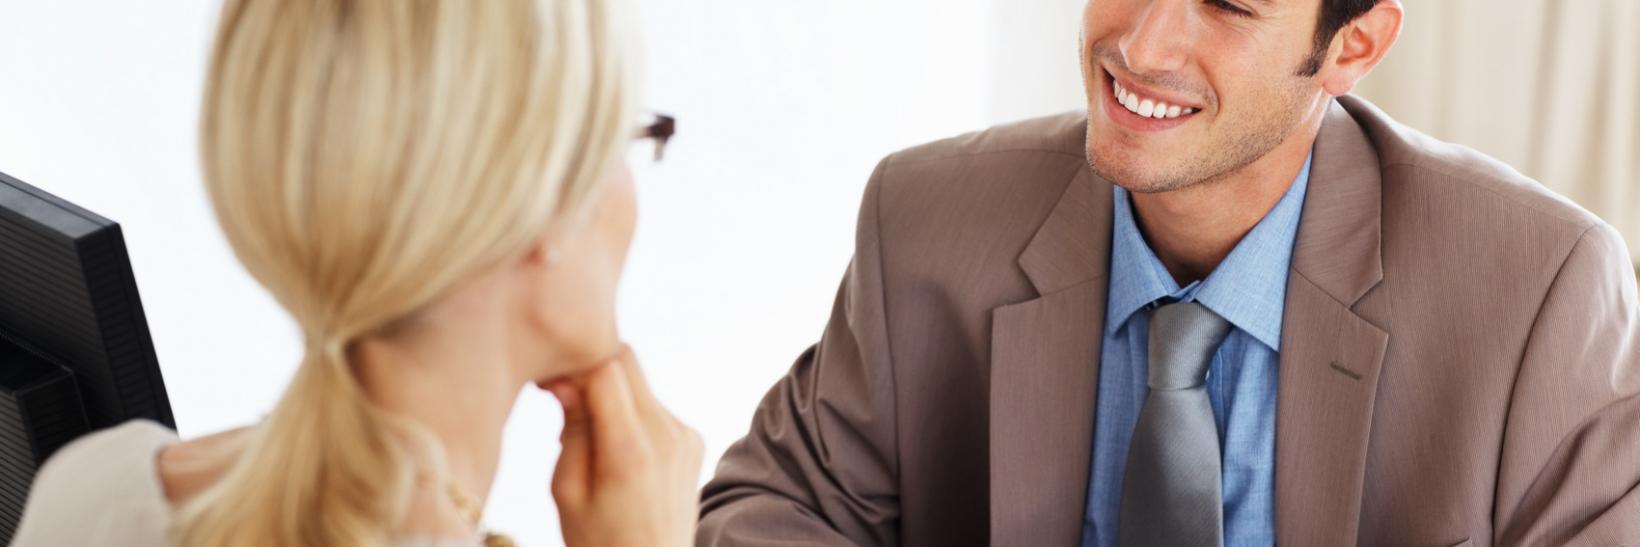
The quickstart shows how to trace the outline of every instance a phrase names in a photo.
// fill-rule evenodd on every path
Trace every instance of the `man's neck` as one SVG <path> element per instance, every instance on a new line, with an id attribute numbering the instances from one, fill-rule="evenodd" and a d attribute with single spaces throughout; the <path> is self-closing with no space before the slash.
<path id="1" fill-rule="evenodd" d="M 1169 192 L 1130 194 L 1137 223 L 1151 249 L 1180 286 L 1204 279 L 1223 261 L 1248 232 L 1275 207 L 1296 180 L 1316 140 L 1329 100 L 1307 116 L 1304 124 L 1271 152 L 1227 176 Z"/>

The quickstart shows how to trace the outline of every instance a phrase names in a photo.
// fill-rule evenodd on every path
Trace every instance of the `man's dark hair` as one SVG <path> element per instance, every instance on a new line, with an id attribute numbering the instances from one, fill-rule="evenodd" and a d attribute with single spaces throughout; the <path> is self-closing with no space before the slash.
<path id="1" fill-rule="evenodd" d="M 1371 10 L 1381 0 L 1322 0 L 1318 20 L 1318 24 L 1314 40 L 1314 48 L 1310 56 L 1299 71 L 1300 76 L 1308 77 L 1317 74 L 1326 58 L 1331 43 L 1337 32 L 1350 22 Z"/>

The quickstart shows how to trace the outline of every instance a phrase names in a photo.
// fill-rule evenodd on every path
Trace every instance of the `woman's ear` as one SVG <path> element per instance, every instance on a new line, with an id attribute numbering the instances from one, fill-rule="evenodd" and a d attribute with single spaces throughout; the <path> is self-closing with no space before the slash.
<path id="1" fill-rule="evenodd" d="M 525 266 L 533 268 L 550 268 L 557 265 L 560 260 L 562 254 L 560 250 L 562 246 L 558 238 L 548 235 L 537 239 L 532 245 L 523 260 Z"/>
<path id="2" fill-rule="evenodd" d="M 532 244 L 523 261 L 524 265 L 530 267 L 543 267 L 547 265 L 550 251 L 546 238 L 541 238 Z"/>
<path id="3" fill-rule="evenodd" d="M 1322 84 L 1328 95 L 1339 96 L 1346 94 L 1381 61 L 1396 41 L 1400 32 L 1404 14 L 1400 0 L 1381 0 L 1370 10 L 1349 23 L 1341 30 L 1337 39 L 1340 43 L 1339 52 L 1323 70 Z"/>
<path id="4" fill-rule="evenodd" d="M 549 269 L 557 267 L 565 256 L 578 256 L 585 251 L 580 241 L 585 238 L 590 219 L 586 215 L 571 213 L 561 214 L 549 221 L 545 232 L 536 239 L 524 258 L 525 265 Z"/>

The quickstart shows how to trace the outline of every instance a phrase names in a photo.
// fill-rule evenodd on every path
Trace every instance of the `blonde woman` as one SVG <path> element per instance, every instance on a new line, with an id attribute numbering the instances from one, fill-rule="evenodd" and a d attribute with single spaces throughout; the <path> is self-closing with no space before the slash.
<path id="1" fill-rule="evenodd" d="M 499 456 L 502 426 L 519 391 L 536 384 L 557 394 L 567 417 L 552 487 L 568 545 L 686 545 L 693 533 L 701 442 L 656 402 L 614 328 L 613 297 L 634 225 L 633 183 L 623 161 L 636 133 L 634 52 L 624 0 L 231 0 L 224 6 L 209 69 L 201 126 L 204 177 L 219 220 L 238 258 L 294 317 L 306 340 L 306 356 L 276 407 L 261 423 L 184 443 L 152 423 L 135 422 L 87 437 L 62 450 L 40 473 L 14 545 L 234 546 L 241 545 L 464 545 L 509 543 L 477 528 Z M 647 132 L 665 138 L 669 123 Z"/>

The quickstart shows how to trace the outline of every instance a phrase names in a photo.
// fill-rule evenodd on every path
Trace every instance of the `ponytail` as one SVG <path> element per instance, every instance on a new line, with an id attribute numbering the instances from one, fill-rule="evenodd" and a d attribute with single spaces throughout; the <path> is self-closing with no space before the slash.
<path id="1" fill-rule="evenodd" d="M 305 359 L 272 414 L 250 432 L 232 466 L 220 480 L 181 507 L 174 530 L 177 543 L 185 547 L 267 545 L 366 546 L 386 543 L 414 484 L 415 470 L 400 444 L 391 439 L 388 420 L 367 401 L 350 365 L 344 344 L 337 343 L 311 344 Z"/>
<path id="2" fill-rule="evenodd" d="M 581 212 L 622 159 L 635 115 L 637 62 L 628 0 L 226 0 L 212 49 L 200 117 L 201 166 L 206 189 L 226 239 L 247 269 L 302 326 L 309 346 L 293 380 L 271 414 L 222 453 L 227 470 L 201 494 L 181 502 L 172 535 L 183 546 L 296 545 L 357 546 L 388 542 L 417 492 L 417 470 L 443 473 L 442 453 L 426 431 L 371 406 L 347 350 L 355 340 L 411 316 L 475 275 L 526 254 L 559 221 Z"/>

